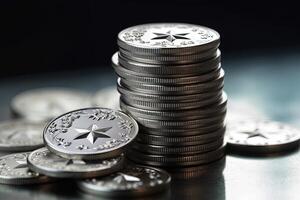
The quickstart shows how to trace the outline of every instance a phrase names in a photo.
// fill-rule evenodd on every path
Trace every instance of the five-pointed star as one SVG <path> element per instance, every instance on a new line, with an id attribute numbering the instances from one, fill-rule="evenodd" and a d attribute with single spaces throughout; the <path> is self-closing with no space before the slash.
<path id="1" fill-rule="evenodd" d="M 79 133 L 74 139 L 74 140 L 86 138 L 91 144 L 94 144 L 97 139 L 100 138 L 109 138 L 111 137 L 105 134 L 103 134 L 112 128 L 113 127 L 99 128 L 97 125 L 93 124 L 91 126 L 86 129 L 80 129 L 75 128 L 75 130 Z"/>
<path id="2" fill-rule="evenodd" d="M 14 164 L 13 169 L 15 169 L 26 168 L 27 166 L 27 161 L 25 160 L 15 160 L 13 164 Z"/>
<path id="3" fill-rule="evenodd" d="M 176 40 L 177 39 L 191 40 L 189 39 L 191 38 L 184 37 L 189 33 L 173 34 L 170 32 L 172 31 L 169 31 L 165 33 L 152 33 L 156 35 L 157 36 L 151 39 L 153 40 L 164 39 L 170 41 L 168 42 L 172 42 Z"/>
<path id="4" fill-rule="evenodd" d="M 137 177 L 133 176 L 122 173 L 118 173 L 118 177 L 117 175 L 113 180 L 118 183 L 120 184 L 128 182 L 138 182 L 141 180 Z"/>
<path id="5" fill-rule="evenodd" d="M 267 137 L 263 134 L 259 132 L 259 129 L 255 129 L 254 131 L 247 131 L 241 132 L 248 135 L 247 139 L 248 139 L 256 137 L 260 137 L 266 139 L 268 139 L 268 137 Z"/>

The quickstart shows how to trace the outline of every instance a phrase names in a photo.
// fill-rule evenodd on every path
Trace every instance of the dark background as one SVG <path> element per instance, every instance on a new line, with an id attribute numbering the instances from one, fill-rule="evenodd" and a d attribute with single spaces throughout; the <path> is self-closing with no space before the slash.
<path id="1" fill-rule="evenodd" d="M 115 0 L 111 1 L 95 0 L 73 1 L 1 1 L 0 5 L 1 21 L 1 55 L 0 59 L 1 77 L 19 74 L 27 74 L 87 67 L 109 67 L 111 55 L 117 50 L 116 39 L 118 32 L 127 27 L 132 25 L 151 22 L 186 22 L 204 25 L 215 29 L 221 34 L 222 40 L 221 46 L 223 55 L 234 53 L 246 53 L 250 51 L 284 51 L 291 48 L 297 48 L 300 43 L 300 24 L 298 6 L 287 1 L 271 2 L 260 1 L 220 2 L 207 0 L 203 1 L 182 0 L 164 1 L 154 0 L 150 1 L 126 0 Z"/>

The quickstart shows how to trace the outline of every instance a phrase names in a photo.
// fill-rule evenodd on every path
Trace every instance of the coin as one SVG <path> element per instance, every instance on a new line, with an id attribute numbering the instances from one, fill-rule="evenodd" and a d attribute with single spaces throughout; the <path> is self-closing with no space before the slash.
<path id="1" fill-rule="evenodd" d="M 139 84 L 128 80 L 122 79 L 119 78 L 120 84 L 121 85 L 131 90 L 142 93 L 147 94 L 148 94 L 171 95 L 175 93 L 177 95 L 185 95 L 199 93 L 204 93 L 210 91 L 215 91 L 219 89 L 222 89 L 224 84 L 224 73 L 221 72 L 220 76 L 217 79 L 204 83 L 193 84 L 176 86 L 154 85 L 142 83 Z"/>
<path id="2" fill-rule="evenodd" d="M 175 180 L 185 180 L 198 179 L 199 177 L 208 176 L 218 177 L 224 170 L 226 165 L 226 157 L 224 157 L 218 160 L 207 164 L 196 166 L 189 167 L 173 168 L 169 168 L 167 169 L 168 171 Z"/>
<path id="3" fill-rule="evenodd" d="M 122 31 L 118 35 L 118 45 L 122 48 L 135 53 L 150 55 L 157 54 L 177 55 L 190 54 L 195 52 L 204 51 L 212 48 L 216 48 L 219 44 L 220 38 L 219 34 L 215 31 L 209 28 L 202 26 L 190 24 L 178 23 L 155 23 L 151 24 L 147 24 L 130 27 Z"/>
<path id="4" fill-rule="evenodd" d="M 130 149 L 126 155 L 129 159 L 137 163 L 142 164 L 146 164 L 152 166 L 160 166 L 174 168 L 184 166 L 188 166 L 199 165 L 209 163 L 217 160 L 221 158 L 225 155 L 225 145 L 223 145 L 223 146 L 213 151 L 197 154 L 185 156 L 168 156 L 162 155 L 148 154 L 142 153 L 142 152 Z"/>
<path id="5" fill-rule="evenodd" d="M 223 124 L 224 122 L 225 116 L 217 116 L 215 117 L 192 120 L 186 121 L 188 120 L 182 121 L 169 121 L 163 120 L 165 121 L 159 120 L 151 120 L 143 118 L 135 118 L 138 123 L 142 126 L 154 129 L 156 128 L 160 129 L 165 128 L 165 129 L 172 128 L 176 128 L 183 129 L 187 127 L 190 128 L 197 128 L 204 127 L 217 124 Z"/>
<path id="6" fill-rule="evenodd" d="M 117 70 L 119 67 L 121 71 L 128 70 L 133 71 L 131 72 L 153 75 L 165 75 L 167 78 L 167 75 L 188 74 L 202 74 L 207 73 L 216 69 L 219 65 L 221 58 L 221 52 L 218 50 L 213 50 L 213 57 L 211 52 L 205 52 L 209 55 L 210 59 L 206 59 L 200 62 L 199 61 L 195 62 L 186 61 L 186 63 L 182 63 L 182 60 L 175 63 L 160 64 L 154 63 L 149 62 L 151 61 L 142 62 L 131 60 L 132 58 L 121 53 L 124 52 L 120 50 L 118 54 L 113 55 L 112 60 L 113 65 Z"/>
<path id="7" fill-rule="evenodd" d="M 50 181 L 54 181 L 48 177 L 35 172 L 29 170 L 27 163 L 27 158 L 29 154 L 29 152 L 24 152 L 26 153 L 15 153 L 0 157 L 0 183 L 2 184 L 21 185 L 30 184 L 45 183 Z"/>
<path id="8" fill-rule="evenodd" d="M 172 146 L 193 145 L 208 143 L 209 141 L 213 141 L 219 138 L 224 136 L 225 131 L 225 127 L 205 134 L 201 134 L 199 131 L 197 135 L 189 136 L 172 136 L 170 133 L 170 136 L 157 135 L 153 135 L 144 133 L 141 131 L 138 135 L 136 139 L 138 141 L 143 142 L 149 144 L 157 145 Z"/>
<path id="9" fill-rule="evenodd" d="M 165 95 L 150 94 L 138 93 L 140 92 L 133 91 L 128 88 L 124 87 L 120 82 L 117 82 L 118 86 L 117 88 L 121 95 L 132 96 L 132 98 L 142 100 L 148 99 L 150 101 L 170 101 L 191 102 L 204 100 L 210 98 L 216 97 L 216 98 L 222 95 L 222 90 L 218 90 L 201 93 L 190 94 L 186 95 L 169 95 L 163 96 Z"/>
<path id="10" fill-rule="evenodd" d="M 93 107 L 93 108 L 80 109 L 66 113 L 54 119 L 48 124 L 44 130 L 44 138 L 45 144 L 50 151 L 63 157 L 73 159 L 84 159 L 88 160 L 95 159 L 101 159 L 115 157 L 123 153 L 126 147 L 136 136 L 138 132 L 138 126 L 135 120 L 122 112 L 104 108 Z"/>
<path id="11" fill-rule="evenodd" d="M 149 110 L 155 110 L 159 111 L 170 110 L 174 111 L 191 109 L 204 108 L 211 105 L 217 104 L 223 101 L 222 96 L 221 94 L 218 98 L 214 97 L 214 98 L 205 99 L 201 101 L 189 102 L 154 102 L 144 99 L 146 100 L 137 100 L 132 97 L 124 95 L 122 95 L 121 100 L 125 103 L 134 107 Z"/>
<path id="12" fill-rule="evenodd" d="M 46 148 L 41 148 L 30 153 L 28 157 L 28 165 L 30 169 L 36 172 L 46 175 L 50 177 L 67 178 L 87 178 L 99 176 L 104 176 L 113 173 L 122 169 L 123 167 L 124 156 L 122 155 L 118 157 L 102 160 L 91 161 L 68 159 L 64 158 L 57 155 L 51 152 Z"/>
<path id="13" fill-rule="evenodd" d="M 132 165 L 127 167 L 123 170 L 119 172 L 106 177 L 89 179 L 78 182 L 79 186 L 83 191 L 94 194 L 102 196 L 118 197 L 139 196 L 145 196 L 151 194 L 157 193 L 162 191 L 168 189 L 171 181 L 171 176 L 166 172 L 160 169 L 150 167 L 134 165 L 133 167 Z"/>
<path id="14" fill-rule="evenodd" d="M 86 93 L 80 91 L 64 88 L 40 88 L 26 91 L 19 94 L 15 96 L 12 100 L 11 105 L 11 109 L 14 114 L 19 117 L 25 118 L 29 120 L 36 121 L 48 121 L 57 116 L 69 111 L 83 107 L 87 107 L 91 105 L 90 99 L 90 95 Z"/>
<path id="15" fill-rule="evenodd" d="M 199 74 L 197 73 L 188 75 L 188 76 L 172 78 L 168 77 L 153 77 L 156 75 L 150 76 L 144 76 L 144 73 L 136 73 L 133 71 L 120 67 L 115 67 L 115 71 L 119 77 L 129 80 L 140 82 L 156 84 L 169 85 L 175 84 L 179 85 L 184 84 L 190 84 L 204 82 L 216 79 L 220 76 L 221 67 L 220 63 L 219 66 L 215 69 L 211 71 L 204 73 Z M 186 66 L 181 66 L 184 67 Z"/>
<path id="16" fill-rule="evenodd" d="M 97 106 L 109 108 L 118 110 L 120 109 L 119 104 L 119 100 L 120 96 L 116 88 L 116 87 L 111 86 L 100 90 L 96 92 L 92 99 L 93 99 L 92 102 L 93 106 Z"/>
<path id="17" fill-rule="evenodd" d="M 188 145 L 184 144 L 176 146 L 153 145 L 151 144 L 141 143 L 137 142 L 133 143 L 132 148 L 133 149 L 137 151 L 140 151 L 146 154 L 164 155 L 166 156 L 173 155 L 193 155 L 207 152 L 216 150 L 217 149 L 223 144 L 223 137 L 220 137 L 214 141 L 207 143 L 202 142 L 202 144 L 192 145 Z"/>
<path id="18" fill-rule="evenodd" d="M 10 121 L 6 121 L 0 122 L 0 133 L 1 137 L 0 142 L 0 151 L 13 152 L 21 152 L 33 150 L 41 147 L 44 146 L 43 141 L 42 133 L 43 133 L 44 124 L 40 123 L 38 123 L 22 120 L 12 120 Z"/>
<path id="19" fill-rule="evenodd" d="M 299 147 L 300 135 L 300 131 L 288 125 L 281 123 L 272 121 L 248 119 L 249 120 L 242 120 L 229 123 L 226 134 L 226 139 L 228 143 L 229 149 L 233 152 L 246 152 L 258 154 L 261 153 L 272 153 L 283 152 L 287 150 L 292 149 Z"/>
<path id="20" fill-rule="evenodd" d="M 202 134 L 208 134 L 212 132 L 220 129 L 225 127 L 225 123 L 221 123 L 219 124 L 217 123 L 215 124 L 203 127 L 191 128 L 192 127 L 178 128 L 167 128 L 167 129 L 162 127 L 158 129 L 152 129 L 147 127 L 143 127 L 141 124 L 140 127 L 141 132 L 145 132 L 145 133 L 153 135 L 174 137 L 176 136 L 180 137 L 181 136 L 192 136 Z"/>

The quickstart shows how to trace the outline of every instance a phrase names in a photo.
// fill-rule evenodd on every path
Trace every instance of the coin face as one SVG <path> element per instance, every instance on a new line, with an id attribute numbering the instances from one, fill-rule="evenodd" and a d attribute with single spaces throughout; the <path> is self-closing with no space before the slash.
<path id="1" fill-rule="evenodd" d="M 89 107 L 91 104 L 90 99 L 90 95 L 79 91 L 61 88 L 42 88 L 40 89 L 36 89 L 23 92 L 14 97 L 11 104 L 11 108 L 14 114 L 21 117 L 34 121 L 47 121 L 69 111 L 84 107 Z"/>
<path id="2" fill-rule="evenodd" d="M 19 185 L 28 184 L 39 183 L 48 182 L 50 179 L 47 177 L 38 173 L 31 171 L 28 167 L 27 162 L 27 158 L 29 154 L 29 153 L 25 152 L 27 153 L 19 153 L 11 154 L 6 156 L 0 157 L 0 183 L 3 184 L 8 184 Z"/>
<path id="3" fill-rule="evenodd" d="M 67 159 L 59 156 L 51 152 L 46 148 L 42 148 L 32 152 L 28 157 L 28 164 L 30 169 L 32 170 L 51 177 L 74 178 L 85 178 L 98 176 L 102 176 L 113 173 L 119 170 L 123 167 L 123 163 L 124 157 L 123 155 L 118 157 L 104 160 L 91 161 L 79 160 Z"/>
<path id="4" fill-rule="evenodd" d="M 5 121 L 0 123 L 0 150 L 3 151 L 15 152 L 18 151 L 28 151 L 33 150 L 39 148 L 43 146 L 43 136 L 42 138 L 43 132 L 44 124 L 39 123 L 35 123 L 23 120 L 14 120 L 10 121 Z"/>
<path id="5" fill-rule="evenodd" d="M 106 177 L 100 178 L 95 178 L 82 181 L 79 182 L 79 186 L 84 191 L 100 195 L 109 196 L 135 196 L 146 195 L 161 191 L 165 189 L 169 186 L 171 179 L 170 175 L 166 172 L 162 170 L 154 168 L 141 166 L 128 166 L 122 171 Z"/>
<path id="6" fill-rule="evenodd" d="M 300 134 L 299 130 L 278 122 L 267 121 L 261 120 L 249 120 L 242 120 L 234 122 L 228 123 L 227 128 L 226 139 L 227 137 L 228 146 L 232 147 L 232 150 L 236 150 L 247 151 L 255 153 L 270 153 L 279 151 L 294 147 L 299 146 Z"/>
<path id="7" fill-rule="evenodd" d="M 109 87 L 102 89 L 97 92 L 96 93 L 93 98 L 93 105 L 96 106 L 104 107 L 118 110 L 120 109 L 119 102 L 120 95 L 119 94 L 116 87 Z"/>
<path id="8" fill-rule="evenodd" d="M 209 28 L 197 25 L 188 24 L 172 23 L 158 23 L 156 24 L 150 24 L 140 25 L 128 28 L 119 33 L 118 38 L 120 47 L 122 45 L 121 42 L 122 42 L 130 46 L 147 49 L 172 48 L 178 48 L 198 46 L 208 44 L 219 40 L 220 36 L 217 32 Z"/>
<path id="9" fill-rule="evenodd" d="M 138 132 L 138 126 L 135 120 L 122 112 L 104 108 L 94 107 L 96 108 L 89 108 L 76 110 L 62 115 L 56 118 L 49 123 L 44 130 L 44 141 L 49 150 L 65 158 L 80 159 L 99 159 L 113 157 L 120 155 L 124 150 L 124 149 L 136 136 Z"/>

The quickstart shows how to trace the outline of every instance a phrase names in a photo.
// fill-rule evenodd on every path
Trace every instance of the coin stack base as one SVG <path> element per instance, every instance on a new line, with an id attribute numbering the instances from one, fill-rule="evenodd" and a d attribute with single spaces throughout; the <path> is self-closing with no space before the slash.
<path id="1" fill-rule="evenodd" d="M 131 115 L 139 123 L 140 131 L 129 151 L 128 157 L 136 163 L 167 168 L 177 168 L 208 164 L 223 158 L 225 151 L 224 139 L 225 126 L 224 121 L 226 113 L 227 95 L 223 92 L 224 80 L 224 71 L 220 64 L 221 53 L 219 49 L 220 37 L 217 32 L 209 28 L 197 25 L 173 23 L 165 23 L 161 24 L 148 24 L 131 27 L 120 32 L 118 36 L 119 51 L 112 56 L 112 64 L 118 77 L 117 86 L 120 96 L 120 106 L 123 111 Z"/>

